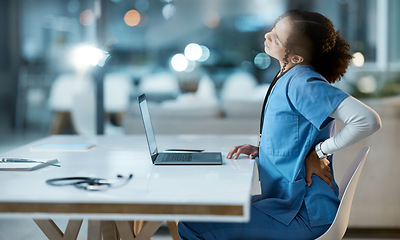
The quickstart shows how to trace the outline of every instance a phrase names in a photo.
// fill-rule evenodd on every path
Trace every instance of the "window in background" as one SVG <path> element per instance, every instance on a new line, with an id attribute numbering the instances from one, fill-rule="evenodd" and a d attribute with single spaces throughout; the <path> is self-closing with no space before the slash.
<path id="1" fill-rule="evenodd" d="M 351 51 L 356 58 L 352 63 L 345 76 L 345 81 L 342 81 L 338 84 L 347 91 L 361 98 L 393 96 L 400 93 L 399 81 L 400 59 L 400 47 L 398 43 L 400 39 L 400 30 L 397 25 L 400 19 L 398 13 L 400 9 L 400 2 L 396 0 L 338 0 L 334 1 L 324 0 L 312 0 L 296 1 L 292 0 L 290 4 L 302 6 L 302 9 L 320 12 L 332 20 L 335 26 L 349 42 L 351 46 Z M 304 5 L 305 1 L 310 4 Z"/>
<path id="2" fill-rule="evenodd" d="M 389 57 L 389 61 L 394 65 L 392 69 L 400 70 L 400 43 L 399 45 L 400 39 L 400 26 L 399 28 L 400 17 L 399 13 L 400 9 L 400 1 L 396 0 L 390 0 L 389 3 Z"/>
<path id="3" fill-rule="evenodd" d="M 344 35 L 350 43 L 353 52 L 361 52 L 364 56 L 366 62 L 375 62 L 377 59 L 377 14 L 376 7 L 377 3 L 376 0 L 358 0 L 354 1 L 338 1 L 341 6 L 341 16 L 342 20 L 341 23 Z"/>

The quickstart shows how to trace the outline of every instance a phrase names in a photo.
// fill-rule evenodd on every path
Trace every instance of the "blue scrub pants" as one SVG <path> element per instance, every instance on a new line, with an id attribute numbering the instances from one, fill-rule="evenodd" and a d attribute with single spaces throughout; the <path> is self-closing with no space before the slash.
<path id="1" fill-rule="evenodd" d="M 178 227 L 178 231 L 179 235 L 182 240 L 190 240 L 205 239 L 209 240 L 213 239 L 220 240 L 264 240 L 268 239 L 275 240 L 288 240 L 293 239 L 297 240 L 308 239 L 314 239 L 320 236 L 328 229 L 330 225 L 327 225 L 315 227 L 310 227 L 308 215 L 304 203 L 300 211 L 291 223 L 287 226 L 278 221 L 254 207 L 251 207 L 251 218 L 249 222 L 243 223 L 207 222 L 179 222 Z"/>

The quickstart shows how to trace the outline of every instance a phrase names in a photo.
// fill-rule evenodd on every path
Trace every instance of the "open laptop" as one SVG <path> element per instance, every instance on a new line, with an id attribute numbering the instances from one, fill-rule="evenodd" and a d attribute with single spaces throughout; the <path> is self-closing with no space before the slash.
<path id="1" fill-rule="evenodd" d="M 194 165 L 198 164 L 205 165 L 222 165 L 222 156 L 220 152 L 160 152 L 159 154 L 158 150 L 149 111 L 145 94 L 143 94 L 138 97 L 139 107 L 141 114 L 147 140 L 148 146 L 153 164 L 160 165 Z M 182 150 L 181 151 L 191 151 L 189 150 Z M 179 151 L 181 150 L 174 150 Z"/>

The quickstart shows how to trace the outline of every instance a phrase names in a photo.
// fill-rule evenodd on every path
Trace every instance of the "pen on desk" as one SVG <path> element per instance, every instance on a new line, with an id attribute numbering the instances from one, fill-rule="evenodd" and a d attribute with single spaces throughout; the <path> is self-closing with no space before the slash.
<path id="1" fill-rule="evenodd" d="M 46 162 L 44 161 L 40 161 L 28 159 L 20 158 L 3 158 L 2 157 L 1 162 L 11 162 L 28 163 L 42 163 L 48 165 L 59 167 L 60 167 L 60 165 Z"/>

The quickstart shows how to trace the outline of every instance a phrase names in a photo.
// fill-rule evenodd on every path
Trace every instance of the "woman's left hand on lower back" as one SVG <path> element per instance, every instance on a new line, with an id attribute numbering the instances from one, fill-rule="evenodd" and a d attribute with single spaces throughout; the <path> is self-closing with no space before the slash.
<path id="1" fill-rule="evenodd" d="M 314 174 L 319 177 L 323 180 L 333 189 L 333 187 L 331 183 L 332 179 L 332 177 L 331 170 L 329 166 L 330 162 L 327 158 L 324 158 L 320 159 L 314 149 L 307 155 L 305 162 L 306 172 L 306 181 L 308 186 L 311 186 L 312 182 L 312 175 Z"/>

